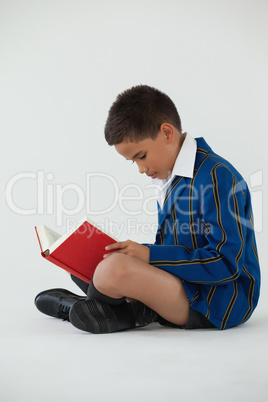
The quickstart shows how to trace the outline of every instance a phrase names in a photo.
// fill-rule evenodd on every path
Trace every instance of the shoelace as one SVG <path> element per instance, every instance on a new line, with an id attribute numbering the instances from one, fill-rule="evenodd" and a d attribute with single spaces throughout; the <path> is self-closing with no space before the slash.
<path id="1" fill-rule="evenodd" d="M 60 304 L 59 306 L 58 317 L 63 319 L 64 320 L 68 320 L 69 322 L 69 316 L 70 306 L 67 306 L 63 304 Z"/>

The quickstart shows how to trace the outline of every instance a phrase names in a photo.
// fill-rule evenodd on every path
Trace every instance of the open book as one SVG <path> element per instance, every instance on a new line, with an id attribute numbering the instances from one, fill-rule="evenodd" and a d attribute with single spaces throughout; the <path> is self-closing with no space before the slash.
<path id="1" fill-rule="evenodd" d="M 103 255 L 108 253 L 106 252 L 105 247 L 110 244 L 115 243 L 117 240 L 109 234 L 99 229 L 93 221 L 86 217 L 70 232 L 62 236 L 44 225 L 36 226 L 35 227 L 36 232 L 41 250 L 41 255 L 48 260 L 72 274 L 89 283 L 98 264 L 103 259 Z"/>

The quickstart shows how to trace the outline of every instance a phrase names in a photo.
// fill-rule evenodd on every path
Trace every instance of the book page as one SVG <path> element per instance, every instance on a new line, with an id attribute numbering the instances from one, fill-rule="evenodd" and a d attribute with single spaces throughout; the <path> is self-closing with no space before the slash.
<path id="1" fill-rule="evenodd" d="M 42 250 L 43 252 L 51 248 L 54 243 L 59 239 L 61 238 L 61 235 L 60 235 L 51 229 L 44 225 L 41 225 L 36 227 L 41 245 Z"/>

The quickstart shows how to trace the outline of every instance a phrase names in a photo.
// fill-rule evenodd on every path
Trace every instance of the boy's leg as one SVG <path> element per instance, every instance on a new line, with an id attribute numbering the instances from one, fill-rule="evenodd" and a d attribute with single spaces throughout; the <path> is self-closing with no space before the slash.
<path id="1" fill-rule="evenodd" d="M 153 310 L 166 320 L 174 324 L 183 326 L 187 323 L 189 312 L 189 302 L 183 285 L 181 280 L 173 275 L 135 258 L 123 254 L 115 253 L 102 261 L 98 266 L 94 274 L 94 286 L 100 292 L 110 297 L 117 299 L 124 297 L 135 299 L 140 301 Z"/>
<path id="2" fill-rule="evenodd" d="M 87 294 L 89 283 L 86 282 L 77 277 L 72 274 L 71 273 L 71 278 L 76 285 L 86 294 Z"/>
<path id="3" fill-rule="evenodd" d="M 122 254 L 116 253 L 101 262 L 96 269 L 93 280 L 88 289 L 88 300 L 74 305 L 70 312 L 70 320 L 73 325 L 78 328 L 89 332 L 98 333 L 116 332 L 120 330 L 133 328 L 139 326 L 147 325 L 156 320 L 156 312 L 163 318 L 176 325 L 182 326 L 186 324 L 188 318 L 189 306 L 188 300 L 182 283 L 179 279 L 168 273 L 134 258 Z M 124 299 L 126 297 L 131 299 L 138 300 L 128 304 Z"/>

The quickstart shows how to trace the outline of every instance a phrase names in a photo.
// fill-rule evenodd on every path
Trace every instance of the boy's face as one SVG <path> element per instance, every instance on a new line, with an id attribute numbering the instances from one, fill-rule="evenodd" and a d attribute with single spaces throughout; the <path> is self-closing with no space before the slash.
<path id="1" fill-rule="evenodd" d="M 176 159 L 179 151 L 178 145 L 178 141 L 175 141 L 174 133 L 170 135 L 170 132 L 160 130 L 157 137 L 154 141 L 150 138 L 137 142 L 123 142 L 115 145 L 116 151 L 128 160 L 131 160 L 137 164 L 141 174 L 146 173 L 146 175 L 152 178 L 164 179 L 168 177 L 172 171 Z"/>

